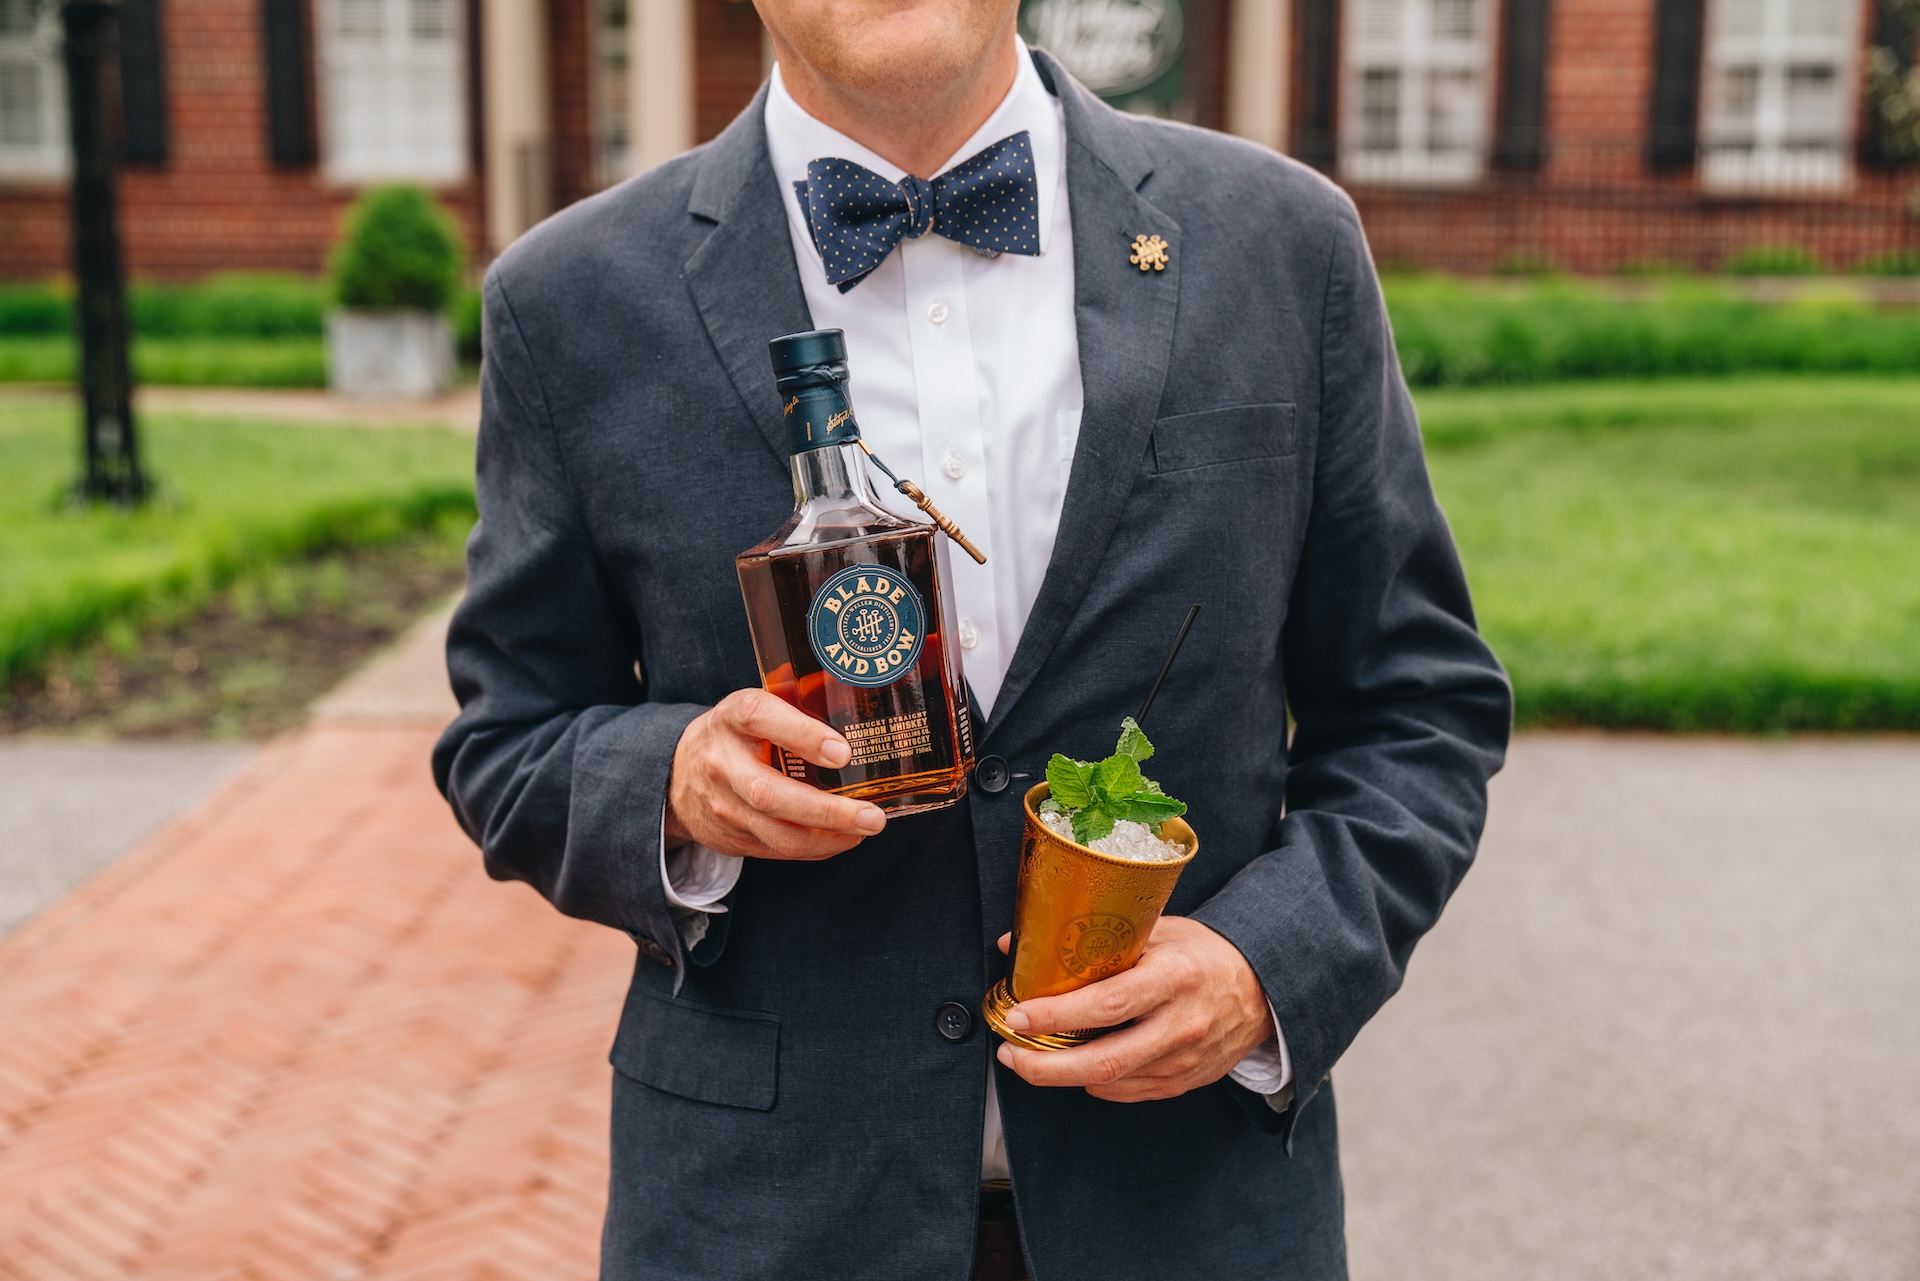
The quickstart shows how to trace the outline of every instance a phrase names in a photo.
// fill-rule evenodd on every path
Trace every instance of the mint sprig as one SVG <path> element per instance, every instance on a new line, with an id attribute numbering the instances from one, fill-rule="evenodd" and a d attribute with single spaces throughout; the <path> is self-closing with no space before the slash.
<path id="1" fill-rule="evenodd" d="M 1050 758 L 1046 773 L 1050 794 L 1041 811 L 1068 815 L 1075 840 L 1084 845 L 1111 833 L 1119 819 L 1145 824 L 1158 837 L 1163 821 L 1186 813 L 1186 805 L 1165 795 L 1158 784 L 1142 776 L 1140 763 L 1152 757 L 1154 748 L 1133 717 L 1124 720 L 1114 754 L 1096 763 L 1078 761 L 1057 753 Z"/>

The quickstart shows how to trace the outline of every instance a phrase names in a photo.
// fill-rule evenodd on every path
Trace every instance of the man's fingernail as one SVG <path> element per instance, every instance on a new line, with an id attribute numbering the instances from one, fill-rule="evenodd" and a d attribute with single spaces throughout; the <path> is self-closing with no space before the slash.
<path id="1" fill-rule="evenodd" d="M 839 739 L 829 738 L 824 741 L 820 752 L 823 762 L 832 767 L 838 767 L 845 764 L 850 758 L 850 748 Z"/>
<path id="2" fill-rule="evenodd" d="M 863 809 L 857 816 L 855 821 L 857 828 L 870 834 L 881 832 L 886 824 L 885 814 L 876 807 L 869 806 Z"/>
<path id="3" fill-rule="evenodd" d="M 1029 1029 L 1030 1023 L 1028 1017 L 1018 1005 L 1006 1012 L 1005 1021 L 1013 1030 L 1024 1032 Z"/>
<path id="4" fill-rule="evenodd" d="M 997 1050 L 996 1055 L 1000 1063 L 1011 1068 L 1013 1064 L 1013 1050 L 1010 1045 L 1003 1043 Z"/>

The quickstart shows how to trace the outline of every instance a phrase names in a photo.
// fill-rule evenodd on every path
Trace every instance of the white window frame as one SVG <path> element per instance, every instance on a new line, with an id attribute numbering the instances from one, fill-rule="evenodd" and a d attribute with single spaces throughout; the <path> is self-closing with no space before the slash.
<path id="1" fill-rule="evenodd" d="M 588 46 L 590 105 L 590 133 L 594 181 L 604 189 L 632 174 L 630 35 L 637 0 L 588 0 L 589 18 Z"/>
<path id="2" fill-rule="evenodd" d="M 1339 172 L 1343 180 L 1359 183 L 1425 186 L 1465 185 L 1479 180 L 1484 174 L 1491 136 L 1495 8 L 1492 0 L 1346 0 L 1342 15 L 1342 59 L 1339 122 Z M 1455 97 L 1457 143 L 1441 148 L 1434 146 L 1436 96 L 1446 81 L 1465 84 Z M 1442 36 L 1434 30 L 1437 2 L 1465 5 L 1470 16 L 1470 36 Z M 1394 85 L 1390 101 L 1380 91 L 1388 83 Z M 1386 134 L 1377 132 L 1384 121 L 1392 122 Z"/>
<path id="3" fill-rule="evenodd" d="M 65 81 L 57 5 L 44 3 L 30 31 L 0 29 L 0 76 L 28 74 L 34 81 L 39 138 L 29 141 L 9 140 L 15 121 L 0 120 L 0 179 L 58 179 L 70 172 Z M 10 18 L 24 17 L 31 10 L 33 0 L 0 0 Z"/>
<path id="4" fill-rule="evenodd" d="M 1737 191 L 1811 191 L 1848 189 L 1854 178 L 1853 153 L 1859 98 L 1861 4 L 1856 0 L 1710 0 L 1700 111 L 1702 185 L 1710 189 Z M 1808 124 L 1790 119 L 1791 80 L 1808 72 L 1825 72 L 1832 87 L 1827 121 Z M 1796 5 L 1831 4 L 1838 27 L 1826 35 L 1794 31 L 1792 17 Z M 1732 22 L 1736 9 L 1760 18 L 1758 33 L 1738 31 Z M 1736 76 L 1746 79 L 1751 92 L 1738 93 Z"/>
<path id="5" fill-rule="evenodd" d="M 466 180 L 470 169 L 470 133 L 464 0 L 427 0 L 444 5 L 445 31 L 425 38 L 414 32 L 414 0 L 321 0 L 316 6 L 321 54 L 323 171 L 328 179 L 345 185 L 396 180 L 443 186 Z M 359 8 L 362 19 L 378 12 L 378 30 L 345 31 L 350 6 Z"/>

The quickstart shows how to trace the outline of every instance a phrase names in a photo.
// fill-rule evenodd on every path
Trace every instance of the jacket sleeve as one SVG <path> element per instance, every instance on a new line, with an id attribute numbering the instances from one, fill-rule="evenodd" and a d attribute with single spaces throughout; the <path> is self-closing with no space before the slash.
<path id="1" fill-rule="evenodd" d="M 1511 722 L 1511 693 L 1502 668 L 1478 635 L 1459 559 L 1427 476 L 1415 413 L 1395 357 L 1386 313 L 1357 217 L 1345 203 L 1330 259 L 1322 318 L 1321 413 L 1306 534 L 1282 638 L 1288 703 L 1294 726 L 1277 847 L 1250 863 L 1193 915 L 1231 940 L 1251 963 L 1283 1028 L 1294 1066 L 1296 1105 L 1267 1127 L 1284 1133 L 1362 1027 L 1399 987 L 1414 943 L 1431 927 L 1474 856 L 1485 818 L 1488 780 L 1502 763 Z"/>
<path id="2" fill-rule="evenodd" d="M 639 627 L 607 578 L 579 509 L 533 358 L 496 271 L 484 284 L 482 410 L 475 471 L 479 521 L 468 546 L 468 592 L 454 614 L 448 638 L 448 667 L 461 710 L 432 754 L 435 779 L 496 879 L 527 881 L 564 913 L 628 931 L 647 955 L 680 969 L 682 952 L 661 879 L 660 832 L 672 755 L 685 725 L 705 708 L 648 702 L 637 671 Z"/>

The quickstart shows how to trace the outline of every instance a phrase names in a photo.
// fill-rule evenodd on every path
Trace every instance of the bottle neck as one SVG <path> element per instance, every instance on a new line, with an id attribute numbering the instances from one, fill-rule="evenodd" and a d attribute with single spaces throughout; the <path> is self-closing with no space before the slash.
<path id="1" fill-rule="evenodd" d="M 873 487 L 862 448 L 856 443 L 835 445 L 793 453 L 791 460 L 791 470 L 796 509 L 812 502 L 842 500 L 878 506 L 880 500 Z"/>

